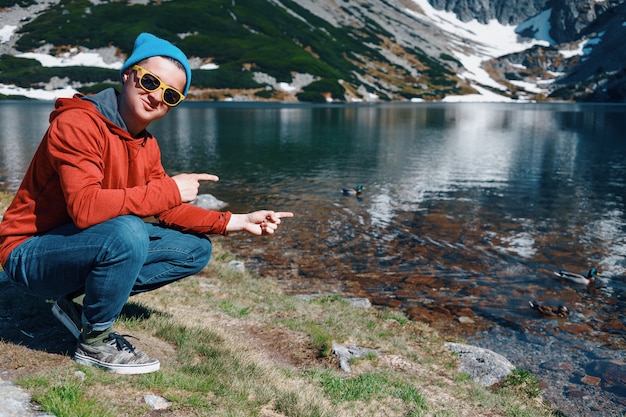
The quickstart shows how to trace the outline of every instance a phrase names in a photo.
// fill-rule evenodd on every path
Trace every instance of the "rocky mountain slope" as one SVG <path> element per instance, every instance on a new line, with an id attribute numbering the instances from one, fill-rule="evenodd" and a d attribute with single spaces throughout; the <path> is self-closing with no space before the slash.
<path id="1" fill-rule="evenodd" d="M 152 31 L 175 42 L 189 54 L 195 71 L 191 99 L 216 100 L 335 101 L 506 100 L 557 100 L 622 102 L 626 97 L 626 49 L 621 40 L 625 35 L 626 6 L 622 0 L 525 0 L 518 2 L 499 0 L 219 0 L 138 1 L 113 2 L 100 0 L 0 1 L 0 80 L 0 84 L 30 89 L 68 86 L 87 93 L 117 80 L 116 70 L 130 50 L 135 35 L 141 31 Z M 89 54 L 98 54 L 101 63 L 79 67 L 67 63 Z M 56 63 L 40 65 L 42 55 L 56 57 Z"/>

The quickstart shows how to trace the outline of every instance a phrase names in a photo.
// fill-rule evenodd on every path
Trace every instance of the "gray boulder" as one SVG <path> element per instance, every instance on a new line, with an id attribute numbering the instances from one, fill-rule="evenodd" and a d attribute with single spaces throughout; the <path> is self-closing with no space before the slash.
<path id="1" fill-rule="evenodd" d="M 214 196 L 210 194 L 199 194 L 195 200 L 191 204 L 195 205 L 202 208 L 209 210 L 220 210 L 228 206 L 228 203 L 225 202 L 218 199 Z"/>
<path id="2" fill-rule="evenodd" d="M 501 381 L 505 377 L 516 367 L 503 356 L 490 350 L 460 343 L 446 343 L 446 346 L 457 354 L 460 360 L 460 366 L 459 371 L 468 374 L 477 382 L 484 386 L 490 386 Z"/>

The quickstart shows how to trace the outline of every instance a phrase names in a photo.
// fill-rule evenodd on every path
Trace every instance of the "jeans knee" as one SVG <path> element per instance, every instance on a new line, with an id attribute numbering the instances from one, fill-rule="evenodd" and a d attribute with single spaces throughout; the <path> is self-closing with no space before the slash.
<path id="1" fill-rule="evenodd" d="M 194 262 L 197 266 L 198 271 L 202 270 L 208 263 L 211 257 L 212 251 L 212 245 L 211 241 L 207 238 L 200 238 L 198 244 L 197 250 L 193 252 Z"/>
<path id="2" fill-rule="evenodd" d="M 109 247 L 109 251 L 113 251 L 133 258 L 142 259 L 146 257 L 149 245 L 149 236 L 146 230 L 145 225 L 142 219 L 135 216 L 122 216 L 109 221 L 108 230 L 108 234 L 111 238 Z"/>
<path id="3" fill-rule="evenodd" d="M 212 252 L 212 242 L 206 237 L 201 237 L 190 234 L 185 234 L 183 238 L 185 250 L 184 249 L 185 256 L 178 259 L 177 264 L 186 271 L 185 276 L 191 275 L 200 272 L 209 262 Z"/>

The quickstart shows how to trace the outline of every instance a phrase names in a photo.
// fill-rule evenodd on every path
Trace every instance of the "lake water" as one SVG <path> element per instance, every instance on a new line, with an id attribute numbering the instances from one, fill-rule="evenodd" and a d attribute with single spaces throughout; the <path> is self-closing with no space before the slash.
<path id="1" fill-rule="evenodd" d="M 164 164 L 169 173 L 206 172 L 220 175 L 220 182 L 204 184 L 201 190 L 229 203 L 228 209 L 238 213 L 264 208 L 294 211 L 296 217 L 285 220 L 278 234 L 265 239 L 240 235 L 214 238 L 244 259 L 249 268 L 279 281 L 289 293 L 331 292 L 344 296 L 368 297 L 375 304 L 393 307 L 444 332 L 503 354 L 517 366 L 532 371 L 542 383 L 545 397 L 568 416 L 617 415 L 626 409 L 624 350 L 626 343 L 625 305 L 626 231 L 626 105 L 535 104 L 414 104 L 333 106 L 185 103 L 150 128 L 161 144 Z M 4 189 L 15 190 L 47 125 L 52 103 L 0 102 L 0 183 Z M 552 271 L 563 269 L 583 273 L 595 266 L 604 277 L 601 289 L 559 281 Z M 567 319 L 544 318 L 528 306 L 531 299 L 550 305 L 566 305 L 571 313 Z M 359 198 L 343 196 L 340 189 L 363 184 L 365 189 Z"/>

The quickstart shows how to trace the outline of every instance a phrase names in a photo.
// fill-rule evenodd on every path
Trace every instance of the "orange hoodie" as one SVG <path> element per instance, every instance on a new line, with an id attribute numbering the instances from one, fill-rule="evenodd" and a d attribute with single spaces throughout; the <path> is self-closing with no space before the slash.
<path id="1" fill-rule="evenodd" d="M 183 204 L 175 181 L 166 174 L 161 163 L 161 155 L 156 139 L 146 131 L 144 137 L 137 139 L 102 115 L 91 102 L 75 97 L 70 99 L 58 99 L 50 116 L 50 125 L 39 146 L 12 203 L 7 210 L 0 224 L 0 262 L 4 265 L 12 249 L 32 236 L 45 233 L 59 226 L 72 222 L 78 227 L 83 229 L 116 217 L 130 214 L 142 217 L 155 216 L 163 226 L 204 234 L 226 234 L 226 228 L 231 216 L 230 212 L 209 211 L 190 204 Z"/>

